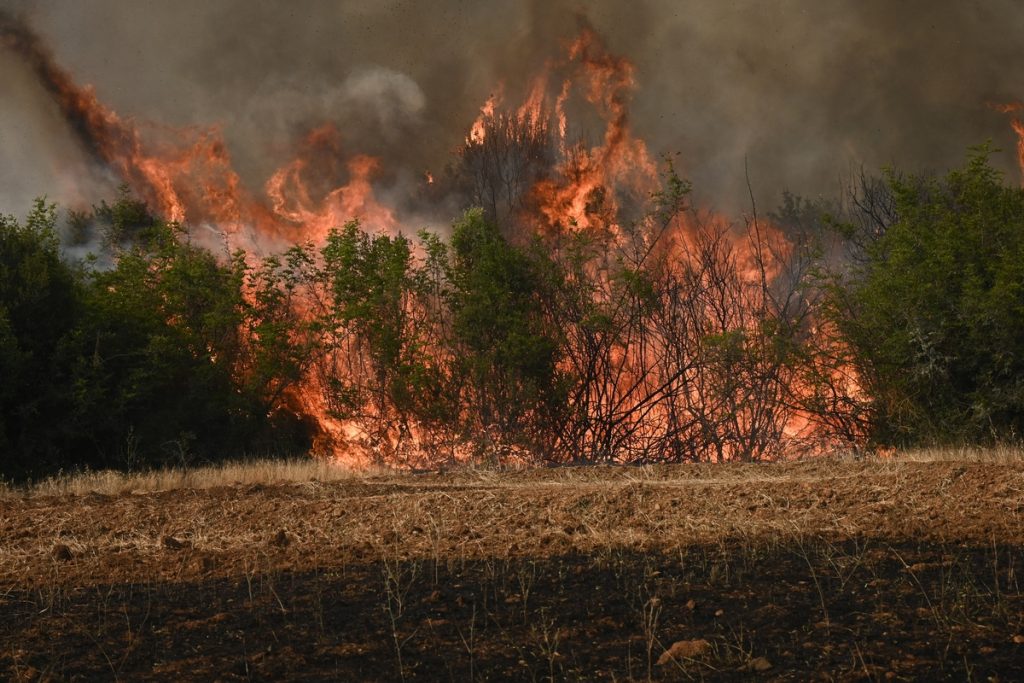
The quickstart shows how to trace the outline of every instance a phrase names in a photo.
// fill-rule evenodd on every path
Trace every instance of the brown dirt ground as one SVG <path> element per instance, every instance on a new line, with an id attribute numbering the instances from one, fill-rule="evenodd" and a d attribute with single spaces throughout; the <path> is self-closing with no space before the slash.
<path id="1" fill-rule="evenodd" d="M 0 501 L 0 678 L 15 680 L 630 680 L 1024 680 L 1024 603 L 1017 577 L 1024 567 L 1024 464 L 816 461 L 777 465 L 713 465 L 458 472 L 368 477 L 333 483 L 228 487 L 119 495 L 11 496 Z"/>

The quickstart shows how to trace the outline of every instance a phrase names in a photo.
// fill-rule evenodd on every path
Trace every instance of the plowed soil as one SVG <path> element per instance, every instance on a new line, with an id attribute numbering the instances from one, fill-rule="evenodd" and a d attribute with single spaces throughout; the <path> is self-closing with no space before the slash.
<path id="1" fill-rule="evenodd" d="M 0 678 L 12 680 L 691 680 L 1024 680 L 1024 606 L 1019 577 L 1024 568 L 1024 464 L 818 461 L 791 464 L 551 469 L 509 473 L 482 471 L 366 477 L 340 482 L 51 497 L 16 495 L 0 500 Z"/>

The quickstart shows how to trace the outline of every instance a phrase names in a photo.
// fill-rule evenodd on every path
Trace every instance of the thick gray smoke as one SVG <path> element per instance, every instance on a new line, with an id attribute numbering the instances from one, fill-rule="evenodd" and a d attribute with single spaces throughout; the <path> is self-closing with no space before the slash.
<path id="1" fill-rule="evenodd" d="M 575 34 L 580 7 L 613 51 L 635 61 L 639 85 L 633 104 L 633 127 L 655 153 L 679 153 L 679 165 L 705 201 L 730 211 L 746 207 L 745 161 L 760 205 L 771 208 L 784 188 L 804 195 L 835 194 L 843 177 L 862 164 L 871 171 L 890 163 L 911 169 L 943 169 L 960 162 L 967 147 L 990 138 L 1005 151 L 996 162 L 1014 175 L 1013 137 L 1006 118 L 988 105 L 1024 98 L 1024 9 L 1018 0 L 937 3 L 932 0 L 735 1 L 675 0 L 572 2 L 537 0 L 405 2 L 310 0 L 299 3 L 258 3 L 247 0 L 137 0 L 0 0 L 0 8 L 24 17 L 78 82 L 93 84 L 100 99 L 123 116 L 173 125 L 221 125 L 232 157 L 248 185 L 259 188 L 275 167 L 288 160 L 295 141 L 313 126 L 333 121 L 342 133 L 345 150 L 383 156 L 385 191 L 428 169 L 440 172 L 462 140 L 481 103 L 501 81 L 511 101 L 547 58 L 555 57 Z M 32 75 L 14 54 L 0 49 L 0 211 L 24 213 L 31 198 L 42 193 L 69 203 L 98 199 L 79 195 L 109 190 L 115 181 L 95 168 Z"/>

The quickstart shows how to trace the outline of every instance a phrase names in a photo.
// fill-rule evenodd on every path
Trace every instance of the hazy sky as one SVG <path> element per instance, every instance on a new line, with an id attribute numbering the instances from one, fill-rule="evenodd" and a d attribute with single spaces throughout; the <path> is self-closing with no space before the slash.
<path id="1" fill-rule="evenodd" d="M 500 80 L 512 94 L 574 34 L 580 10 L 615 50 L 636 63 L 639 86 L 634 98 L 634 127 L 656 153 L 679 153 L 680 166 L 705 200 L 731 211 L 745 206 L 744 158 L 760 203 L 771 207 L 785 187 L 805 195 L 836 193 L 842 176 L 862 164 L 871 170 L 892 162 L 906 168 L 944 169 L 962 160 L 966 147 L 990 138 L 1006 151 L 998 162 L 1017 179 L 1010 152 L 1015 141 L 1006 116 L 992 111 L 988 104 L 1024 99 L 1024 5 L 1018 0 L 935 2 L 931 0 L 672 0 L 637 2 L 480 1 L 254 2 L 250 0 L 0 0 L 0 8 L 22 14 L 79 82 L 93 84 L 100 98 L 123 115 L 175 125 L 220 124 L 243 177 L 257 186 L 282 161 L 302 129 L 326 121 L 336 121 L 352 150 L 381 154 L 392 174 L 444 168 L 482 103 Z M 73 191 L 61 179 L 87 165 L 42 92 L 11 53 L 0 54 L 0 211 L 22 213 L 30 197 L 44 193 L 64 199 Z"/>

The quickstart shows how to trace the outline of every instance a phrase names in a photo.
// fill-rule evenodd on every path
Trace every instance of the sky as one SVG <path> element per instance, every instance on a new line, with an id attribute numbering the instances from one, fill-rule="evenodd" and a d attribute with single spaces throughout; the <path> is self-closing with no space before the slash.
<path id="1" fill-rule="evenodd" d="M 991 105 L 1024 99 L 1024 10 L 1019 0 L 938 2 L 919 0 L 650 0 L 638 2 L 481 1 L 255 2 L 248 0 L 88 0 L 0 0 L 0 9 L 19 16 L 41 36 L 59 63 L 121 115 L 166 126 L 219 126 L 243 179 L 258 188 L 309 128 L 328 121 L 337 124 L 347 149 L 378 155 L 394 177 L 444 169 L 484 101 L 501 82 L 511 100 L 547 60 L 557 57 L 578 30 L 581 14 L 606 40 L 610 49 L 635 63 L 637 84 L 632 103 L 632 126 L 654 154 L 673 154 L 701 201 L 727 212 L 749 209 L 746 173 L 760 208 L 776 206 L 784 189 L 806 196 L 834 196 L 859 168 L 875 171 L 888 164 L 909 170 L 944 170 L 961 162 L 968 147 L 991 139 L 1002 151 L 993 161 L 1017 182 L 1009 118 Z M 44 194 L 66 204 L 95 202 L 117 182 L 92 164 L 19 57 L 0 49 L 0 212 L 23 214 L 32 198 Z"/>

